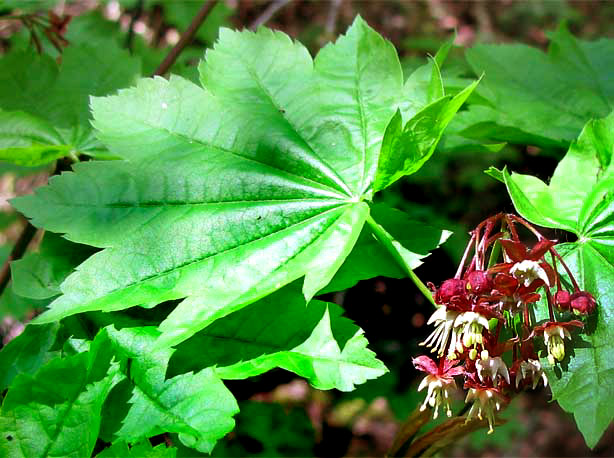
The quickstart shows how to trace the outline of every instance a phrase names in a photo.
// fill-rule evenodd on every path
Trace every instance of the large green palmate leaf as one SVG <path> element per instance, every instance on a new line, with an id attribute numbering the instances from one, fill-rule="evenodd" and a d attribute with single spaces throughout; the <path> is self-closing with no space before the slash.
<path id="1" fill-rule="evenodd" d="M 119 48 L 115 43 L 110 40 L 96 45 L 71 45 L 64 50 L 60 66 L 47 55 L 38 55 L 32 50 L 11 52 L 0 59 L 0 160 L 22 165 L 34 166 L 50 162 L 60 157 L 79 154 L 99 155 L 105 153 L 103 145 L 94 137 L 92 128 L 89 124 L 90 116 L 88 102 L 91 95 L 104 95 L 133 83 L 140 74 L 140 61 Z"/>
<path id="2" fill-rule="evenodd" d="M 134 89 L 120 91 L 117 96 L 92 99 L 94 122 L 99 137 L 122 161 L 76 164 L 74 171 L 52 179 L 48 187 L 39 189 L 36 195 L 15 200 L 15 206 L 30 217 L 35 225 L 66 234 L 67 239 L 105 249 L 84 262 L 60 287 L 63 293 L 35 323 L 50 322 L 75 313 L 94 310 L 112 311 L 138 305 L 150 307 L 166 300 L 185 298 L 160 326 L 160 346 L 178 344 L 216 320 L 304 276 L 303 293 L 308 300 L 328 284 L 354 246 L 370 210 L 365 201 L 372 197 L 383 136 L 397 108 L 408 117 L 408 127 L 387 134 L 419 139 L 402 162 L 401 174 L 388 165 L 378 189 L 413 171 L 429 157 L 449 118 L 475 86 L 452 98 L 445 96 L 417 110 L 407 108 L 401 69 L 394 47 L 358 18 L 345 36 L 321 50 L 314 61 L 303 46 L 280 33 L 261 28 L 257 33 L 223 30 L 214 49 L 208 51 L 200 67 L 203 89 L 179 77 L 142 79 Z M 434 120 L 435 126 L 425 133 L 423 119 Z"/>
<path id="3" fill-rule="evenodd" d="M 21 373 L 13 381 L 3 402 L 0 411 L 0 455 L 13 458 L 52 457 L 72 457 L 76 458 L 90 456 L 95 444 L 100 426 L 102 406 L 109 392 L 123 377 L 119 369 L 119 364 L 111 362 L 111 356 L 104 344 L 104 339 L 96 339 L 88 351 L 64 358 L 54 358 L 34 373 Z"/>
<path id="4" fill-rule="evenodd" d="M 257 375 L 276 367 L 284 368 L 306 378 L 317 389 L 337 389 L 350 392 L 357 385 L 386 373 L 385 367 L 366 346 L 367 342 L 361 329 L 345 318 L 341 317 L 342 310 L 334 304 L 313 300 L 307 305 L 299 290 L 293 284 L 285 288 L 212 324 L 183 343 L 179 345 L 170 362 L 170 369 L 174 373 L 182 373 L 204 367 L 216 366 L 216 372 L 222 379 L 241 379 Z M 201 348 L 207 348 L 208 352 L 202 353 Z M 268 320 L 261 320 L 265 315 Z"/>
<path id="5" fill-rule="evenodd" d="M 582 287 L 596 296 L 598 303 L 596 315 L 588 318 L 585 335 L 581 336 L 588 341 L 575 347 L 566 372 L 549 369 L 549 379 L 554 397 L 564 409 L 572 413 L 589 446 L 594 447 L 614 417 L 614 159 L 614 113 L 607 118 L 589 122 L 557 167 L 548 185 L 532 176 L 509 173 L 505 170 L 496 174 L 506 185 L 517 211 L 529 221 L 542 226 L 567 230 L 577 235 L 578 241 L 557 246 Z"/>
<path id="6" fill-rule="evenodd" d="M 551 42 L 547 53 L 525 45 L 478 45 L 466 51 L 466 58 L 476 74 L 486 74 L 478 92 L 487 102 L 472 105 L 454 121 L 454 130 L 465 136 L 481 139 L 485 138 L 513 143 L 565 148 L 577 137 L 585 123 L 594 118 L 607 116 L 614 108 L 614 82 L 611 77 L 614 67 L 614 40 L 606 39 L 590 42 L 576 39 L 563 24 L 551 36 Z"/>

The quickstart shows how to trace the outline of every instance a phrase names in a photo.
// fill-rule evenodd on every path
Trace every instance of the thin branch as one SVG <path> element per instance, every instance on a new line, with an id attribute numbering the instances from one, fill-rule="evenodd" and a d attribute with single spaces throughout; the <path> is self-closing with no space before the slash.
<path id="1" fill-rule="evenodd" d="M 336 27 L 339 11 L 342 1 L 343 0 L 331 0 L 331 4 L 327 18 L 325 28 L 326 35 L 329 37 L 333 37 L 336 32 Z"/>
<path id="2" fill-rule="evenodd" d="M 191 42 L 197 31 L 213 8 L 217 5 L 218 0 L 210 0 L 204 3 L 186 30 L 182 35 L 178 43 L 174 46 L 154 73 L 154 77 L 156 75 L 160 76 L 165 74 L 169 70 L 185 47 Z"/>
<path id="3" fill-rule="evenodd" d="M 127 35 L 124 47 L 128 49 L 132 53 L 133 44 L 135 31 L 134 29 L 136 22 L 141 15 L 143 10 L 143 0 L 138 0 L 135 10 L 132 12 Z"/>
<path id="4" fill-rule="evenodd" d="M 249 27 L 249 29 L 254 30 L 261 26 L 267 22 L 281 9 L 292 0 L 275 0 L 269 4 L 267 8 L 263 11 L 261 15 L 255 19 Z"/>

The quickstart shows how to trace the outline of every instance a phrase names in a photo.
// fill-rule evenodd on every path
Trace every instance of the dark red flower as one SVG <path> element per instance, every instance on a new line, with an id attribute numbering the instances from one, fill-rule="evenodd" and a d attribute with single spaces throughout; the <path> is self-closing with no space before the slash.
<path id="1" fill-rule="evenodd" d="M 570 296 L 570 306 L 574 313 L 579 314 L 590 314 L 595 310 L 596 306 L 596 301 L 593 296 L 589 293 L 584 291 L 579 291 Z"/>
<path id="2" fill-rule="evenodd" d="M 569 310 L 571 306 L 571 294 L 568 292 L 563 290 L 559 290 L 555 295 L 555 305 L 562 310 Z"/>
<path id="3" fill-rule="evenodd" d="M 478 294 L 484 294 L 490 292 L 492 289 L 493 283 L 486 271 L 476 270 L 469 273 L 466 278 L 467 282 L 467 288 L 471 293 Z"/>
<path id="4" fill-rule="evenodd" d="M 438 377 L 439 378 L 446 378 L 450 379 L 455 376 L 460 375 L 464 373 L 464 369 L 462 366 L 458 366 L 459 360 L 454 360 L 444 359 L 442 365 L 436 364 L 430 357 L 423 355 L 412 359 L 412 362 L 416 369 Z"/>
<path id="5" fill-rule="evenodd" d="M 500 242 L 508 256 L 515 262 L 520 262 L 524 260 L 529 260 L 536 261 L 543 257 L 543 256 L 555 243 L 547 239 L 543 239 L 538 242 L 528 251 L 526 245 L 519 241 L 500 239 Z"/>
<path id="6" fill-rule="evenodd" d="M 441 287 L 437 291 L 435 295 L 435 299 L 436 303 L 441 304 L 447 304 L 453 297 L 458 296 L 462 296 L 466 295 L 466 281 L 459 279 L 448 279 L 442 283 Z"/>
<path id="7" fill-rule="evenodd" d="M 504 273 L 497 273 L 494 279 L 494 288 L 498 291 L 504 295 L 508 296 L 512 296 L 516 290 L 518 286 L 518 280 L 511 275 Z"/>

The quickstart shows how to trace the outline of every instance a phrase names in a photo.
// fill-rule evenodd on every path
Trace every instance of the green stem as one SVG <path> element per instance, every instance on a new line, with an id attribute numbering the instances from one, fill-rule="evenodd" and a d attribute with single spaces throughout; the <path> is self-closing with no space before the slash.
<path id="1" fill-rule="evenodd" d="M 388 232 L 383 229 L 369 214 L 367 217 L 367 222 L 373 231 L 378 240 L 388 251 L 393 257 L 397 263 L 409 277 L 428 300 L 436 307 L 439 307 L 435 302 L 431 292 L 427 287 L 417 276 L 403 258 L 395 244 L 400 244 L 392 238 Z"/>

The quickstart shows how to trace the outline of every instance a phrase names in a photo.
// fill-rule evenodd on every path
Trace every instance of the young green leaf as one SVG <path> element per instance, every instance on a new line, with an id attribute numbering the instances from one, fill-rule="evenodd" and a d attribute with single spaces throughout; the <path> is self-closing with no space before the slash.
<path id="1" fill-rule="evenodd" d="M 596 317 L 590 317 L 585 338 L 590 344 L 575 347 L 567 371 L 562 373 L 550 370 L 549 379 L 554 397 L 564 409 L 574 414 L 575 419 L 589 446 L 594 447 L 614 417 L 614 317 L 614 217 L 614 113 L 604 119 L 591 121 L 585 127 L 577 141 L 572 144 L 567 154 L 557 167 L 548 185 L 532 176 L 509 173 L 506 169 L 496 174 L 504 181 L 517 211 L 528 220 L 538 225 L 570 231 L 578 236 L 578 241 L 558 246 L 582 287 L 594 294 L 598 302 Z"/>
<path id="2" fill-rule="evenodd" d="M 216 366 L 216 372 L 222 379 L 241 379 L 261 374 L 275 367 L 280 367 L 306 378 L 315 388 L 349 391 L 356 385 L 384 374 L 387 370 L 371 351 L 366 348 L 367 343 L 362 330 L 341 315 L 342 310 L 336 305 L 315 300 L 306 305 L 305 298 L 291 285 L 241 310 L 215 322 L 179 346 L 171 359 L 170 366 L 173 373 L 190 371 L 205 367 Z M 200 352 L 200 348 L 208 348 L 207 352 Z"/>
<path id="3" fill-rule="evenodd" d="M 416 172 L 432 155 L 445 129 L 456 113 L 478 84 L 478 80 L 453 97 L 444 97 L 426 106 L 413 117 L 403 127 L 400 110 L 396 113 L 387 128 L 382 143 L 374 186 L 374 190 L 378 191 L 387 187 L 403 176 L 409 175 Z"/>
<path id="4" fill-rule="evenodd" d="M 10 457 L 20 457 L 29 458 L 36 457 L 61 456 L 78 458 L 91 455 L 97 438 L 100 425 L 100 414 L 103 403 L 113 386 L 123 378 L 117 363 L 110 363 L 110 357 L 103 345 L 103 339 L 97 339 L 92 343 L 90 351 L 81 353 L 65 358 L 56 358 L 50 361 L 33 374 L 23 373 L 15 378 L 3 402 L 0 412 L 0 455 Z"/>
<path id="5" fill-rule="evenodd" d="M 305 48 L 283 34 L 262 28 L 255 32 L 222 31 L 214 50 L 209 50 L 200 68 L 203 89 L 181 78 L 141 80 L 136 88 L 121 91 L 117 96 L 93 99 L 94 124 L 102 141 L 124 161 L 78 164 L 74 171 L 55 178 L 35 196 L 17 199 L 14 204 L 39 226 L 66 234 L 67 239 L 107 249 L 86 260 L 61 286 L 63 294 L 37 322 L 49 322 L 76 313 L 93 310 L 112 311 L 138 305 L 150 307 L 165 300 L 185 298 L 161 325 L 160 346 L 177 344 L 218 319 L 304 276 L 303 294 L 308 298 L 327 285 L 355 244 L 369 211 L 363 200 L 371 198 L 379 151 L 386 127 L 402 101 L 402 73 L 394 47 L 358 18 L 345 36 L 324 48 L 313 61 Z M 414 171 L 427 159 L 441 134 L 441 129 L 462 98 L 442 99 L 425 111 L 438 126 L 407 139 L 420 142 L 421 157 L 411 166 Z M 416 128 L 426 123 L 426 113 L 407 124 Z M 392 166 L 387 166 L 387 174 L 397 174 Z"/>
<path id="6" fill-rule="evenodd" d="M 485 78 L 477 92 L 487 100 L 487 105 L 471 105 L 469 110 L 455 120 L 456 125 L 464 127 L 463 135 L 522 144 L 531 144 L 546 147 L 566 147 L 578 135 L 585 123 L 592 118 L 607 116 L 614 108 L 614 83 L 610 75 L 614 67 L 614 40 L 607 39 L 591 42 L 575 39 L 563 24 L 551 36 L 551 43 L 547 54 L 525 45 L 477 45 L 467 51 L 466 58 L 477 75 L 485 73 Z"/>

